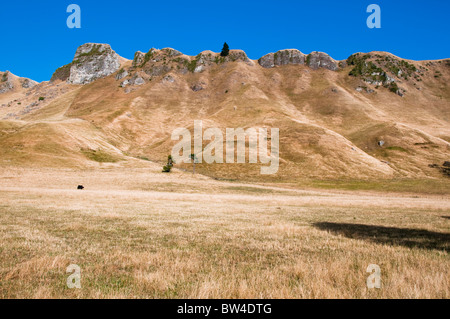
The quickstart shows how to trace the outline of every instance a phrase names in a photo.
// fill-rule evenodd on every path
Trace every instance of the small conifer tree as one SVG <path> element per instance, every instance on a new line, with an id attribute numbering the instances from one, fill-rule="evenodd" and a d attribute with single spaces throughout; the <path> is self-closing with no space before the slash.
<path id="1" fill-rule="evenodd" d="M 223 46 L 223 48 L 220 55 L 223 57 L 225 57 L 229 55 L 229 47 L 227 43 L 225 42 Z"/>
<path id="2" fill-rule="evenodd" d="M 168 157 L 168 161 L 167 166 L 166 164 L 163 168 L 163 172 L 166 173 L 170 173 L 170 172 L 172 168 L 174 163 L 172 159 L 172 157 L 170 154 Z"/>

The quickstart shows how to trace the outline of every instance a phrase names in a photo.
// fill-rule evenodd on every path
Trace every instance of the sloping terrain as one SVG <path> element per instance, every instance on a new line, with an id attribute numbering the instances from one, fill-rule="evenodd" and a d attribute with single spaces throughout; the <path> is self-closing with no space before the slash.
<path id="1" fill-rule="evenodd" d="M 58 70 L 51 81 L 40 84 L 13 98 L 23 102 L 12 111 L 0 110 L 0 164 L 6 165 L 85 167 L 107 162 L 124 163 L 132 157 L 164 163 L 176 142 L 171 140 L 172 131 L 179 126 L 193 129 L 194 120 L 203 120 L 203 128 L 218 127 L 225 133 L 225 128 L 274 127 L 280 129 L 280 168 L 276 175 L 260 176 L 260 164 L 198 164 L 195 171 L 217 178 L 274 181 L 294 181 L 305 178 L 324 179 L 338 179 L 447 178 L 431 164 L 441 164 L 450 159 L 450 91 L 447 83 L 450 79 L 450 60 L 436 61 L 408 61 L 383 52 L 351 55 L 347 61 L 336 61 L 323 53 L 316 52 L 306 55 L 296 50 L 284 50 L 264 57 L 257 61 L 250 60 L 243 51 L 232 50 L 227 58 L 207 50 L 192 58 L 172 49 L 152 50 L 146 53 L 137 52 L 133 61 L 120 60 L 120 69 L 114 51 L 105 50 L 114 57 L 113 66 L 117 71 L 108 76 L 101 76 L 83 85 L 68 84 L 68 79 L 81 77 L 72 73 L 82 71 L 86 79 L 93 78 L 85 72 L 96 72 L 95 60 L 110 61 L 100 56 L 103 51 L 94 45 L 96 51 L 92 54 L 77 52 L 76 69 L 73 61 L 62 76 Z M 38 102 L 38 106 L 28 110 L 23 106 L 33 100 Z M 177 163 L 176 168 L 191 169 L 191 165 Z M 0 93 L 0 101 L 12 99 Z"/>

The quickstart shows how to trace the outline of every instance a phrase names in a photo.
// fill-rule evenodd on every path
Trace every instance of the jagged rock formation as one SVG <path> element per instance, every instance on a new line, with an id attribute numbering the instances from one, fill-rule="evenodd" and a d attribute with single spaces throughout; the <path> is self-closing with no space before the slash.
<path id="1" fill-rule="evenodd" d="M 123 87 L 125 87 L 129 85 L 141 85 L 145 84 L 145 79 L 139 74 L 134 74 L 132 77 L 121 82 L 120 86 Z"/>
<path id="2" fill-rule="evenodd" d="M 129 74 L 127 70 L 123 69 L 121 69 L 116 75 L 116 80 L 120 80 L 128 76 L 128 74 Z"/>
<path id="3" fill-rule="evenodd" d="M 17 87 L 22 87 L 20 88 L 28 89 L 33 87 L 38 84 L 36 81 L 31 80 L 27 78 L 23 78 L 16 76 L 10 72 L 8 71 L 7 71 L 0 75 L 0 94 L 8 92 L 13 90 Z"/>
<path id="4" fill-rule="evenodd" d="M 286 65 L 293 64 L 305 64 L 306 55 L 298 50 L 294 49 L 289 49 L 285 50 L 282 50 L 275 53 L 270 53 L 260 58 L 258 62 L 262 67 L 267 68 L 272 68 L 276 66 Z"/>
<path id="5" fill-rule="evenodd" d="M 406 90 L 398 86 L 397 82 L 412 80 L 416 86 L 416 83 L 421 82 L 425 67 L 421 66 L 418 68 L 405 60 L 388 55 L 382 55 L 377 53 L 371 54 L 355 53 L 347 59 L 346 64 L 353 67 L 349 74 L 350 76 L 359 77 L 365 82 L 378 87 L 382 86 L 399 95 L 400 96 L 404 96 Z"/>
<path id="6" fill-rule="evenodd" d="M 128 70 L 121 70 L 116 75 L 116 80 L 122 80 L 120 86 L 125 87 L 131 85 L 141 85 L 155 77 L 163 76 L 171 72 L 182 74 L 191 73 L 200 73 L 213 66 L 229 62 L 243 62 L 253 67 L 254 62 L 248 58 L 246 54 L 241 50 L 231 50 L 228 56 L 222 57 L 219 53 L 215 53 L 211 51 L 205 51 L 194 57 L 185 55 L 178 51 L 171 48 L 165 48 L 160 50 L 152 48 L 146 54 L 138 50 L 135 54 L 131 66 Z"/>
<path id="7" fill-rule="evenodd" d="M 11 81 L 10 80 L 10 76 L 9 71 L 5 71 L 7 72 L 3 73 L 0 81 L 0 94 L 3 93 L 5 93 L 13 89 L 14 87 Z"/>
<path id="8" fill-rule="evenodd" d="M 113 51 L 109 45 L 105 44 L 96 44 L 88 43 L 90 44 L 85 44 L 79 47 L 75 55 L 74 61 L 71 67 L 68 82 L 74 84 L 85 84 L 114 73 L 119 69 L 120 65 L 119 56 Z"/>
<path id="9" fill-rule="evenodd" d="M 134 56 L 133 62 L 132 63 L 132 67 L 139 67 L 144 63 L 144 59 L 146 54 L 140 51 L 137 51 Z"/>
<path id="10" fill-rule="evenodd" d="M 339 69 L 338 62 L 331 58 L 328 54 L 321 52 L 313 52 L 307 56 L 306 60 L 306 64 L 313 69 L 324 68 L 330 70 L 335 71 Z"/>
<path id="11" fill-rule="evenodd" d="M 226 57 L 221 57 L 220 54 L 209 51 L 205 51 L 194 57 L 187 56 L 176 50 L 170 48 L 166 48 L 161 50 L 153 49 L 144 54 L 145 53 L 139 51 L 135 53 L 134 59 L 132 63 L 132 69 L 140 68 L 147 74 L 152 77 L 163 75 L 174 69 L 179 73 L 184 74 L 188 72 L 197 73 L 204 71 L 207 68 L 211 66 L 223 63 L 240 61 L 251 65 L 255 65 L 242 50 L 231 50 L 229 55 Z"/>
<path id="12" fill-rule="evenodd" d="M 34 87 L 36 84 L 37 86 L 37 82 L 26 78 L 24 79 L 23 79 L 21 83 L 22 83 L 22 87 L 26 89 Z"/>
<path id="13" fill-rule="evenodd" d="M 150 76 L 157 76 L 162 75 L 170 71 L 168 64 L 173 58 L 183 54 L 178 51 L 170 48 L 166 48 L 161 50 L 151 48 L 147 53 L 139 52 L 141 51 L 136 52 L 132 63 L 132 67 L 129 73 L 135 69 L 140 68 L 144 70 L 144 72 Z"/>
<path id="14" fill-rule="evenodd" d="M 287 49 L 265 55 L 258 60 L 260 66 L 267 69 L 289 65 L 305 65 L 314 70 L 319 69 L 327 69 L 332 71 L 352 67 L 351 76 L 360 77 L 363 82 L 353 88 L 358 92 L 373 93 L 382 86 L 403 97 L 407 90 L 396 85 L 403 80 L 407 80 L 411 77 L 419 81 L 422 70 L 415 69 L 414 65 L 404 60 L 389 56 L 383 56 L 376 54 L 355 54 L 343 61 L 335 60 L 325 53 L 315 51 L 307 55 L 296 49 Z M 212 67 L 229 62 L 243 62 L 253 67 L 254 63 L 242 50 L 231 50 L 229 55 L 225 57 L 211 51 L 204 51 L 194 57 L 185 55 L 178 51 L 170 48 L 160 50 L 152 49 L 148 53 L 136 52 L 131 68 L 126 71 L 116 75 L 117 81 L 129 77 L 122 82 L 122 86 L 137 84 L 141 84 L 142 80 L 135 83 L 135 71 L 140 70 L 144 72 L 146 76 L 141 76 L 144 82 L 155 77 L 163 76 L 172 71 L 182 74 L 191 73 L 201 73 Z M 367 83 L 374 87 L 366 87 Z"/>
<path id="15" fill-rule="evenodd" d="M 166 58 L 171 58 L 183 55 L 182 53 L 178 51 L 171 48 L 165 48 L 161 50 L 156 49 L 152 48 L 146 53 L 139 51 L 136 52 L 133 60 L 132 67 L 136 68 L 139 67 L 144 67 L 148 62 L 155 63 L 168 60 Z"/>
<path id="16" fill-rule="evenodd" d="M 115 73 L 120 67 L 120 58 L 111 48 L 109 44 L 100 44 L 88 43 L 79 47 L 76 52 L 74 59 L 71 63 L 56 70 L 51 79 L 52 82 L 58 79 L 73 84 L 88 84 L 95 80 Z"/>
<path id="17" fill-rule="evenodd" d="M 49 84 L 60 85 L 52 82 L 59 79 L 69 84 L 87 84 L 100 78 L 113 75 L 126 94 L 154 81 L 160 83 L 171 83 L 180 79 L 176 74 L 189 76 L 190 73 L 207 73 L 215 68 L 225 68 L 227 63 L 232 68 L 234 63 L 241 63 L 241 70 L 245 64 L 252 67 L 256 64 L 241 50 L 231 50 L 228 56 L 223 57 L 218 53 L 207 51 L 202 52 L 196 56 L 188 56 L 172 48 L 152 49 L 145 53 L 139 51 L 135 53 L 134 59 L 129 63 L 119 56 L 106 44 L 98 44 L 88 43 L 78 47 L 73 61 L 55 71 Z M 405 60 L 384 52 L 357 53 L 342 61 L 336 61 L 327 54 L 322 52 L 313 52 L 307 55 L 295 49 L 287 49 L 265 55 L 258 60 L 258 65 L 255 70 L 260 67 L 268 69 L 292 65 L 302 65 L 314 69 L 326 69 L 334 71 L 345 69 L 345 76 L 349 75 L 353 77 L 351 90 L 359 94 L 370 94 L 375 95 L 384 91 L 391 92 L 402 97 L 411 93 L 411 89 L 420 91 L 427 90 L 427 86 L 421 85 L 422 80 L 429 82 L 430 79 L 441 80 L 442 74 L 440 69 L 435 70 L 435 74 L 430 75 L 428 69 L 436 66 L 449 67 L 450 60 L 445 60 L 434 62 L 429 61 L 421 63 Z M 39 94 L 30 90 L 38 83 L 31 80 L 17 77 L 9 72 L 0 73 L 0 93 L 26 91 L 26 98 L 11 99 L 5 94 L 1 105 L 8 107 L 14 105 L 30 105 L 35 102 L 28 95 L 45 96 L 48 102 L 47 94 Z M 258 96 L 264 99 L 268 98 L 256 88 L 246 89 L 247 79 L 233 78 L 234 83 L 241 83 L 247 96 Z M 193 92 L 206 91 L 210 83 L 198 82 L 187 85 Z M 332 88 L 331 93 L 337 94 L 340 90 Z M 305 89 L 303 85 L 295 91 L 300 92 Z M 38 86 L 43 93 L 47 86 Z M 224 88 L 222 92 L 229 92 L 228 88 Z M 10 113 L 21 114 L 20 110 Z"/>
<path id="18" fill-rule="evenodd" d="M 261 66 L 265 68 L 272 68 L 277 66 L 288 65 L 305 64 L 313 69 L 324 68 L 334 71 L 339 70 L 338 62 L 331 58 L 328 54 L 321 52 L 313 52 L 307 56 L 298 50 L 294 49 L 288 49 L 286 50 L 282 50 L 275 53 L 270 53 L 262 57 L 258 61 Z"/>
<path id="19" fill-rule="evenodd" d="M 247 56 L 245 52 L 241 50 L 231 50 L 228 56 L 224 57 L 220 56 L 220 54 L 209 51 L 205 51 L 196 56 L 196 58 L 191 62 L 196 67 L 192 67 L 193 72 L 197 73 L 201 72 L 211 65 L 229 62 L 234 62 L 239 61 L 244 62 L 249 65 L 253 66 L 254 64 Z"/>

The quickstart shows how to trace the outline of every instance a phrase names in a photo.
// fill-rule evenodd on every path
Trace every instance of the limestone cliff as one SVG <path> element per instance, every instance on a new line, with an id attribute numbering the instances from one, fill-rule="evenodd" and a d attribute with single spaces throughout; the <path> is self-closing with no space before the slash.
<path id="1" fill-rule="evenodd" d="M 108 44 L 100 44 L 88 43 L 80 46 L 76 51 L 74 59 L 71 63 L 56 70 L 52 77 L 51 81 L 54 81 L 58 79 L 73 84 L 89 84 L 97 79 L 105 77 L 114 73 L 120 68 L 120 56 L 114 52 Z"/>

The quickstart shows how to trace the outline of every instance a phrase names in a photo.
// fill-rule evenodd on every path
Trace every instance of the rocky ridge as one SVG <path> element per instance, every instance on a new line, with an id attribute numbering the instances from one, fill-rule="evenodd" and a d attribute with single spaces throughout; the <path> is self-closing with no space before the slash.
<path id="1" fill-rule="evenodd" d="M 279 66 L 288 65 L 306 65 L 314 69 L 323 68 L 335 71 L 339 69 L 339 62 L 331 58 L 328 54 L 321 52 L 316 51 L 306 55 L 298 50 L 294 49 L 289 49 L 285 50 L 281 50 L 275 53 L 270 53 L 260 58 L 258 61 L 261 66 L 265 68 L 271 68 Z"/>
<path id="2" fill-rule="evenodd" d="M 14 90 L 15 88 L 19 88 L 28 89 L 33 87 L 39 83 L 30 79 L 19 77 L 15 75 L 8 71 L 6 71 L 0 74 L 0 94 L 8 92 Z"/>
<path id="3" fill-rule="evenodd" d="M 71 84 L 88 84 L 98 79 L 112 74 L 119 70 L 121 64 L 119 55 L 112 50 L 109 44 L 103 44 L 87 43 L 78 48 L 75 54 L 74 60 L 70 63 L 56 70 L 51 79 L 51 81 L 59 80 L 66 81 Z"/>
<path id="4" fill-rule="evenodd" d="M 188 127 L 197 119 L 205 119 L 210 127 L 283 127 L 280 176 L 287 178 L 302 176 L 318 178 L 377 178 L 395 176 L 435 177 L 442 178 L 441 171 L 428 165 L 448 161 L 450 134 L 448 127 L 448 81 L 450 77 L 450 60 L 424 61 L 408 61 L 384 52 L 359 53 L 343 61 L 336 61 L 324 53 L 316 52 L 306 55 L 297 50 L 284 50 L 264 56 L 259 60 L 250 60 L 243 51 L 232 50 L 227 58 L 210 51 L 205 51 L 195 56 L 189 56 L 173 49 L 151 49 L 147 53 L 137 52 L 133 60 L 124 61 L 119 57 L 120 68 L 116 63 L 108 72 L 99 73 L 104 67 L 102 55 L 115 57 L 112 51 L 92 44 L 78 50 L 74 61 L 69 64 L 63 81 L 43 82 L 30 89 L 23 89 L 17 80 L 12 82 L 19 90 L 0 95 L 0 118 L 5 128 L 0 159 L 17 163 L 17 156 L 26 165 L 39 162 L 46 166 L 49 159 L 85 165 L 86 150 L 97 151 L 99 147 L 107 153 L 137 157 L 142 156 L 154 161 L 166 158 L 171 145 L 170 132 L 177 127 Z M 221 177 L 251 176 L 252 167 L 216 166 L 207 175 Z M 72 68 L 76 63 L 85 64 L 91 78 L 86 77 L 86 82 L 99 80 L 83 87 L 70 83 Z M 390 88 L 391 82 L 408 91 L 404 98 L 397 95 Z M 66 139 L 77 137 L 68 150 Z M 28 141 L 39 138 L 37 148 Z M 8 132 L 11 125 L 24 129 Z M 85 133 L 89 135 L 81 140 L 77 136 Z M 50 154 L 67 154 L 57 158 Z M 9 151 L 21 147 L 19 153 Z M 90 62 L 98 65 L 89 69 Z"/>
<path id="5" fill-rule="evenodd" d="M 123 66 L 123 59 L 107 44 L 86 43 L 78 47 L 72 62 L 56 70 L 51 78 L 51 82 L 58 80 L 64 81 L 70 84 L 88 84 L 96 80 L 114 74 L 121 87 L 134 86 L 140 86 L 150 81 L 155 77 L 164 76 L 171 72 L 182 74 L 191 73 L 201 73 L 212 67 L 231 62 L 240 62 L 252 67 L 257 66 L 268 69 L 290 65 L 304 65 L 314 70 L 321 69 L 336 71 L 351 67 L 349 75 L 361 80 L 360 84 L 355 86 L 356 92 L 374 94 L 378 88 L 383 87 L 396 94 L 403 97 L 406 93 L 406 89 L 400 86 L 405 81 L 419 82 L 426 69 L 422 66 L 417 67 L 405 60 L 389 55 L 382 55 L 375 53 L 357 53 L 342 61 L 335 60 L 326 53 L 315 51 L 309 54 L 305 54 L 296 49 L 287 49 L 267 54 L 256 61 L 250 60 L 243 50 L 231 50 L 228 56 L 223 57 L 218 53 L 207 51 L 202 52 L 196 56 L 188 56 L 172 48 L 156 49 L 152 48 L 146 53 L 137 50 L 131 63 Z M 12 90 L 13 86 L 5 72 L 0 83 L 0 94 Z M 31 88 L 37 83 L 24 78 L 21 83 L 23 88 Z"/>

